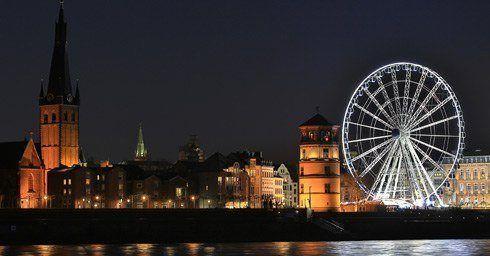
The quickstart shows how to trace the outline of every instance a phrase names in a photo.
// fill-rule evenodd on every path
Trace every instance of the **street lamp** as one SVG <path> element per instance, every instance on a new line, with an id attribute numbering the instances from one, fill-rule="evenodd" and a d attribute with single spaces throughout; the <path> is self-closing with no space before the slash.
<path id="1" fill-rule="evenodd" d="M 196 208 L 195 201 L 195 196 L 191 196 L 191 199 L 193 203 L 193 208 Z"/>
<path id="2" fill-rule="evenodd" d="M 207 200 L 208 204 L 208 208 L 210 208 L 210 206 L 211 200 L 209 199 Z"/>

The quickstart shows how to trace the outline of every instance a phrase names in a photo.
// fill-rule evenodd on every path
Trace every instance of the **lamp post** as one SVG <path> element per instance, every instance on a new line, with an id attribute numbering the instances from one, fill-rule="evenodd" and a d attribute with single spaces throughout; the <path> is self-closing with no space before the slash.
<path id="1" fill-rule="evenodd" d="M 196 208 L 195 201 L 195 196 L 191 196 L 191 200 L 193 203 L 193 208 Z"/>

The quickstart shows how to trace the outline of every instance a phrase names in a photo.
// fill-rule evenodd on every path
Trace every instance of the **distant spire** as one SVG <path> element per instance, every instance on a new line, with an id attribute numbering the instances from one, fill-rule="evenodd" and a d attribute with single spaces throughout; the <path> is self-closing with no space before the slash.
<path id="1" fill-rule="evenodd" d="M 144 144 L 143 133 L 142 127 L 142 123 L 140 121 L 138 133 L 137 144 L 135 155 L 135 160 L 138 161 L 144 161 L 148 159 L 148 153 L 147 149 Z"/>

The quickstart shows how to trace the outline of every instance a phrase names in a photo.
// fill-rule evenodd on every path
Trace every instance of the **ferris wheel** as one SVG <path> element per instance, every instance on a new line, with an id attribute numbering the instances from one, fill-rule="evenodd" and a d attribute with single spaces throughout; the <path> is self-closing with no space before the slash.
<path id="1" fill-rule="evenodd" d="M 456 166 L 464 147 L 464 122 L 461 107 L 451 87 L 440 75 L 426 67 L 416 64 L 403 62 L 386 65 L 373 72 L 358 85 L 347 106 L 342 125 L 342 143 L 345 162 L 351 174 L 366 194 L 368 200 L 380 200 L 406 202 L 416 205 L 444 205 L 440 193 L 447 179 Z M 445 166 L 450 166 L 449 170 L 442 168 L 441 164 L 444 159 Z"/>

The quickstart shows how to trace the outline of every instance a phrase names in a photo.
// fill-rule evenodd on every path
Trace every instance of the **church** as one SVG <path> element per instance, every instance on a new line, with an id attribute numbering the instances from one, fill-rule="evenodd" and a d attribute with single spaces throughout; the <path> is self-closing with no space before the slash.
<path id="1" fill-rule="evenodd" d="M 80 95 L 78 83 L 74 91 L 71 83 L 67 47 L 67 23 L 64 16 L 63 0 L 61 2 L 58 16 L 55 26 L 55 38 L 47 88 L 42 82 L 39 95 L 39 142 L 35 142 L 32 135 L 23 141 L 0 143 L 0 153 L 2 157 L 0 161 L 0 207 L 40 208 L 46 207 L 49 199 L 47 193 L 47 175 L 49 171 L 58 168 L 64 168 L 79 164 L 80 149 L 79 144 L 79 117 Z"/>

